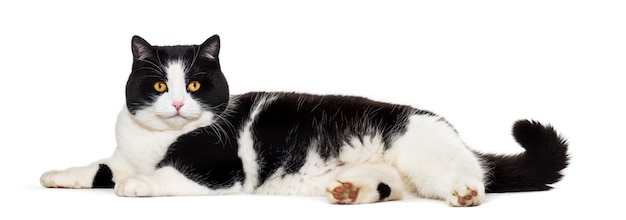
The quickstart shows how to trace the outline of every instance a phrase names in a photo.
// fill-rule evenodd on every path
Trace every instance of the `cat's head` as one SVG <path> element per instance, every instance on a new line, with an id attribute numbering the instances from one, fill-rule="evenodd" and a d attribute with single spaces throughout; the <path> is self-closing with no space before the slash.
<path id="1" fill-rule="evenodd" d="M 219 61 L 220 39 L 216 34 L 199 45 L 175 46 L 153 46 L 139 36 L 135 36 L 131 39 L 133 59 L 132 71 L 126 84 L 126 107 L 134 119 L 145 127 L 155 130 L 163 130 L 180 129 L 190 124 L 207 124 L 212 122 L 216 116 L 220 114 L 226 109 L 229 99 L 228 85 L 220 69 Z"/>

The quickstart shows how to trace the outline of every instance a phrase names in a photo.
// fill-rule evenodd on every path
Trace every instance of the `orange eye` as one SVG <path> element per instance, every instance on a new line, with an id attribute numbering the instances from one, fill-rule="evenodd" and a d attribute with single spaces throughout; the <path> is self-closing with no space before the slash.
<path id="1" fill-rule="evenodd" d="M 154 84 L 154 88 L 157 92 L 161 92 L 161 93 L 166 91 L 167 87 L 167 85 L 163 82 L 159 81 Z"/>
<path id="2" fill-rule="evenodd" d="M 193 81 L 188 84 L 188 90 L 192 92 L 194 92 L 198 90 L 199 90 L 200 86 L 200 83 L 197 81 Z"/>

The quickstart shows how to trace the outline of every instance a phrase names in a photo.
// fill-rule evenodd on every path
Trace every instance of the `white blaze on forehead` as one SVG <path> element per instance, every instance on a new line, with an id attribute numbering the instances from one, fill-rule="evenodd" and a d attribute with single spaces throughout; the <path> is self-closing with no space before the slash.
<path id="1" fill-rule="evenodd" d="M 179 60 L 170 61 L 165 69 L 167 76 L 167 81 L 168 91 L 172 96 L 172 102 L 182 102 L 183 100 L 184 94 L 186 94 L 186 83 L 185 81 L 186 67 L 183 61 Z"/>

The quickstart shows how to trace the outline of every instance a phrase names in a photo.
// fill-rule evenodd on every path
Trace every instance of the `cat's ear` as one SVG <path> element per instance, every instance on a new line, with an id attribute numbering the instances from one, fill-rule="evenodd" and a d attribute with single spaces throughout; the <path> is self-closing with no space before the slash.
<path id="1" fill-rule="evenodd" d="M 133 58 L 136 60 L 143 60 L 149 57 L 155 56 L 154 55 L 154 48 L 147 41 L 140 37 L 135 35 L 132 39 L 131 43 Z"/>
<path id="2" fill-rule="evenodd" d="M 220 47 L 220 39 L 218 35 L 214 35 L 208 39 L 203 43 L 200 46 L 201 51 L 201 55 L 205 57 L 210 59 L 214 59 L 218 58 Z"/>

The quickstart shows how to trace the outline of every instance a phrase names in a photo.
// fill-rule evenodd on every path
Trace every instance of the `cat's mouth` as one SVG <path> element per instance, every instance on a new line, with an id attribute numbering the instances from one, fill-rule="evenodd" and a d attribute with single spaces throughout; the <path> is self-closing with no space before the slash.
<path id="1" fill-rule="evenodd" d="M 166 120 L 173 119 L 179 119 L 190 120 L 194 118 L 199 117 L 197 115 L 182 111 L 175 111 L 177 112 L 172 112 L 165 114 L 159 114 L 159 117 Z"/>
<path id="2" fill-rule="evenodd" d="M 166 118 L 169 119 L 174 119 L 172 120 L 180 119 L 187 120 L 187 117 L 183 116 L 179 114 L 176 114 L 176 115 Z"/>
<path id="3" fill-rule="evenodd" d="M 164 121 L 165 122 L 171 126 L 174 127 L 182 127 L 186 124 L 188 123 L 188 122 L 191 118 L 185 116 L 178 113 L 175 114 L 175 115 L 164 117 L 162 117 Z"/>
<path id="4" fill-rule="evenodd" d="M 181 118 L 186 119 L 188 118 L 182 115 L 178 112 L 176 114 L 168 118 Z"/>
<path id="5" fill-rule="evenodd" d="M 179 112 L 178 112 L 173 115 L 162 117 L 163 118 L 166 120 L 189 120 L 193 119 L 193 117 L 184 115 Z"/>
<path id="6" fill-rule="evenodd" d="M 192 121 L 198 117 L 198 115 L 185 112 L 178 111 L 178 112 L 167 115 L 161 115 L 161 118 L 169 124 L 175 127 L 181 127 L 188 123 L 190 121 Z"/>
<path id="7" fill-rule="evenodd" d="M 156 111 L 155 117 L 156 115 L 160 121 L 167 125 L 171 128 L 181 128 L 197 120 L 201 116 L 201 112 L 185 110 L 183 109 L 176 111 L 172 110 L 162 111 Z"/>

